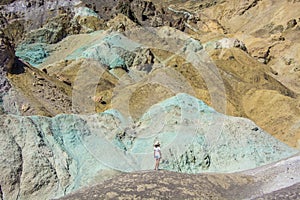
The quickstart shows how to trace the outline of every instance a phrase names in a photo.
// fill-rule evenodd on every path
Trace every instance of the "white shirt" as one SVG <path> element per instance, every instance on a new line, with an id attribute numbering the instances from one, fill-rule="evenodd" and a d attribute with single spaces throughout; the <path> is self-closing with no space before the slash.
<path id="1" fill-rule="evenodd" d="M 154 147 L 154 150 L 155 154 L 154 152 L 155 157 L 159 157 L 160 159 L 160 147 Z"/>

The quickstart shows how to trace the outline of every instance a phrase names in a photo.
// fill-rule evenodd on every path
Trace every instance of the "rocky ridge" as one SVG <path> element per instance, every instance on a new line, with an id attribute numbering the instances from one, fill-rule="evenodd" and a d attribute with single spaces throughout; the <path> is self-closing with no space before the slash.
<path id="1" fill-rule="evenodd" d="M 152 172 L 146 171 L 120 175 L 103 183 L 88 188 L 84 188 L 74 193 L 59 199 L 96 199 L 103 198 L 107 199 L 122 198 L 133 198 L 137 199 L 150 198 L 158 199 L 162 198 L 171 199 L 230 199 L 234 198 L 239 199 L 299 199 L 299 184 L 294 181 L 297 176 L 297 167 L 299 167 L 299 154 L 297 155 L 265 167 L 261 167 L 259 173 L 254 174 L 250 171 L 240 173 L 212 174 L 205 173 L 193 175 L 187 174 L 181 174 L 165 171 Z M 281 181 L 284 182 L 289 182 L 288 186 L 283 187 L 277 183 Z M 270 167 L 276 170 L 277 173 L 270 171 Z M 286 169 L 286 166 L 290 166 L 289 170 Z M 131 184 L 134 182 L 138 184 Z"/>

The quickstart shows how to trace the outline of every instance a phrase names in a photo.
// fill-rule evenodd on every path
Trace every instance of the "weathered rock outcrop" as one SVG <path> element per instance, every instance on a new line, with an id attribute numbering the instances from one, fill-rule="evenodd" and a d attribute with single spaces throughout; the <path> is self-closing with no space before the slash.
<path id="1" fill-rule="evenodd" d="M 68 35 L 89 32 L 98 30 L 104 27 L 103 20 L 92 10 L 82 5 L 81 1 L 62 1 L 58 0 L 54 1 L 27 1 L 19 0 L 10 4 L 2 6 L 1 13 L 1 21 L 5 20 L 6 24 L 1 23 L 3 30 L 7 36 L 17 44 L 21 42 L 26 43 L 35 43 L 39 42 L 48 43 L 56 43 Z"/>
<path id="2" fill-rule="evenodd" d="M 4 95 L 6 95 L 9 90 L 10 90 L 11 86 L 7 77 L 8 72 L 10 72 L 14 69 L 12 69 L 15 62 L 15 58 L 14 49 L 11 44 L 7 37 L 6 38 L 2 32 L 0 34 L 0 113 L 1 115 L 3 111 L 4 113 L 3 104 L 3 99 Z"/>
<path id="3" fill-rule="evenodd" d="M 197 173 L 202 172 L 222 172 L 239 171 L 264 165 L 292 155 L 297 152 L 276 140 L 256 126 L 253 122 L 245 119 L 229 117 L 218 113 L 196 98 L 184 94 L 180 94 L 174 97 L 154 106 L 135 124 L 115 110 L 110 110 L 106 112 L 89 116 L 79 115 L 59 115 L 53 118 L 49 118 L 36 116 L 24 117 L 9 115 L 2 115 L 0 119 L 1 129 L 0 133 L 4 143 L 0 147 L 1 158 L 0 166 L 2 173 L 0 180 L 4 199 L 40 199 L 42 194 L 44 199 L 59 197 L 84 186 L 98 182 L 115 175 L 116 171 L 130 172 L 140 170 L 148 170 L 153 168 L 153 141 L 159 139 L 162 145 L 163 158 L 161 168 L 181 172 Z"/>
<path id="4" fill-rule="evenodd" d="M 85 128 L 86 121 L 82 118 L 78 116 L 69 116 L 65 115 L 59 116 L 55 119 L 36 117 L 32 117 L 26 118 L 6 115 L 1 117 L 1 138 L 5 141 L 1 148 L 1 158 L 0 166 L 3 173 L 1 177 L 1 187 L 4 199 L 47 199 L 63 195 L 81 186 L 86 186 L 101 171 L 108 169 L 100 161 L 94 158 L 80 141 L 82 139 L 90 134 L 89 130 Z M 107 117 L 102 114 L 101 124 L 110 126 L 110 123 L 103 121 Z M 105 173 L 98 178 L 102 179 Z"/>
<path id="5" fill-rule="evenodd" d="M 204 190 L 209 197 L 234 199 L 251 198 L 262 198 L 281 194 L 281 189 L 287 187 L 291 189 L 293 197 L 299 197 L 293 191 L 299 187 L 299 155 L 272 166 L 272 163 L 298 152 L 271 137 L 265 130 L 288 145 L 300 148 L 299 81 L 300 64 L 299 47 L 300 1 L 242 0 L 163 1 L 159 0 L 77 0 L 73 1 L 55 0 L 6 0 L 0 2 L 0 136 L 2 140 L 0 146 L 0 199 L 49 199 L 63 196 L 82 187 L 98 183 L 119 173 L 153 169 L 153 141 L 160 140 L 163 153 L 160 168 L 185 173 L 242 171 L 251 168 L 255 169 L 242 174 L 238 173 L 227 175 L 199 176 L 162 172 L 160 176 L 165 178 L 162 189 L 153 184 L 158 173 L 124 175 L 117 179 L 118 185 L 111 181 L 99 186 L 100 191 L 107 194 L 100 195 L 96 192 L 92 198 L 118 198 L 121 192 L 129 197 L 149 196 L 162 194 L 170 198 L 202 198 Z M 119 190 L 106 187 L 118 187 L 133 180 L 137 183 Z M 224 114 L 250 118 L 256 123 L 244 118 L 230 117 Z M 149 182 L 140 182 L 141 176 L 149 178 Z M 174 187 L 178 187 L 174 194 L 168 194 Z M 194 192 L 199 185 L 205 189 Z M 192 182 L 189 177 L 196 177 Z"/>
<path id="6" fill-rule="evenodd" d="M 15 58 L 14 49 L 8 39 L 8 38 L 1 34 L 0 37 L 0 92 L 1 94 L 8 91 L 10 89 L 10 85 L 6 77 L 8 72 L 11 72 L 13 67 L 14 61 L 15 63 Z"/>

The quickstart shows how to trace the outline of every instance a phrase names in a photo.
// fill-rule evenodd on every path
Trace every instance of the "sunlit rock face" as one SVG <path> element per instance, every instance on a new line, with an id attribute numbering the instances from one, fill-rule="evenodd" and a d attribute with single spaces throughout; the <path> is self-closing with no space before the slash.
<path id="1" fill-rule="evenodd" d="M 286 1 L 255 0 L 247 1 L 212 1 L 106 0 L 87 0 L 79 1 L 45 0 L 38 1 L 9 0 L 0 2 L 0 131 L 2 142 L 0 146 L 0 166 L 2 173 L 0 180 L 0 199 L 49 199 L 61 197 L 74 191 L 115 177 L 121 173 L 128 173 L 125 181 L 136 180 L 136 172 L 153 179 L 155 175 L 146 175 L 153 167 L 153 142 L 160 140 L 163 155 L 160 165 L 162 176 L 167 177 L 169 182 L 184 185 L 185 191 L 190 191 L 188 179 L 198 173 L 209 172 L 202 183 L 195 181 L 193 187 L 218 184 L 218 189 L 206 187 L 207 191 L 218 191 L 217 198 L 244 199 L 268 196 L 286 187 L 296 188 L 300 182 L 297 170 L 299 156 L 289 157 L 299 152 L 292 147 L 300 148 L 299 67 L 299 17 L 300 1 Z M 204 194 L 190 192 L 188 197 L 197 199 Z M 139 193 L 149 186 L 133 186 Z M 109 193 L 107 197 L 117 197 L 119 193 Z M 228 175 L 210 175 L 210 173 L 228 173 Z M 124 183 L 117 178 L 108 183 L 114 185 L 113 181 Z"/>
<path id="2" fill-rule="evenodd" d="M 6 142 L 1 147 L 1 169 L 3 173 L 1 177 L 3 196 L 38 199 L 41 193 L 50 198 L 58 197 L 77 189 L 103 180 L 116 174 L 116 171 L 129 172 L 153 169 L 153 141 L 160 140 L 163 154 L 161 169 L 187 173 L 214 172 L 235 172 L 253 168 L 270 163 L 295 154 L 296 151 L 281 143 L 259 128 L 250 120 L 226 116 L 217 112 L 198 99 L 186 94 L 179 94 L 174 97 L 155 105 L 148 110 L 138 122 L 134 123 L 114 109 L 103 113 L 91 115 L 59 115 L 53 118 L 39 117 L 41 116 L 21 117 L 7 115 L 1 116 L 1 137 Z"/>

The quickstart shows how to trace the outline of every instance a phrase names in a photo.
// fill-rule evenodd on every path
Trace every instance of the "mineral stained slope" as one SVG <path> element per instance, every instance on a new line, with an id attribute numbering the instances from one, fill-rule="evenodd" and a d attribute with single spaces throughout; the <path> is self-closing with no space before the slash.
<path id="1" fill-rule="evenodd" d="M 13 73 L 7 77 L 13 88 L 3 99 L 4 111 L 10 113 L 21 115 L 30 115 L 34 114 L 54 116 L 60 113 L 82 113 L 101 112 L 111 108 L 123 107 L 128 105 L 133 118 L 137 119 L 151 106 L 180 92 L 185 92 L 203 100 L 220 112 L 232 115 L 250 118 L 267 131 L 290 146 L 297 147 L 299 138 L 299 99 L 298 74 L 299 56 L 297 52 L 299 25 L 298 1 L 201 1 L 197 2 L 165 1 L 74 1 L 68 2 L 56 1 L 26 2 L 19 0 L 11 3 L 3 2 L 1 9 L 1 23 L 2 35 L 8 39 L 20 60 L 26 63 L 22 73 Z M 220 86 L 210 87 L 207 77 L 216 72 L 212 70 L 207 59 L 214 64 L 221 77 L 225 100 L 216 100 L 225 104 L 221 106 L 215 103 L 214 92 L 220 93 Z M 194 63 L 186 57 L 185 52 L 178 49 L 184 48 L 189 38 L 195 42 L 194 50 L 207 53 L 209 57 L 202 56 L 199 60 L 208 68 L 199 68 L 199 63 Z M 73 93 L 79 90 L 91 91 L 87 94 L 80 94 L 83 102 L 92 106 L 85 110 L 74 102 Z M 44 69 L 44 73 L 39 73 L 28 65 L 33 65 Z M 182 46 L 174 46 L 170 40 L 179 42 Z M 158 76 L 163 77 L 157 84 L 153 84 Z M 174 82 L 180 82 L 184 85 L 174 87 Z M 90 74 L 94 74 L 94 79 L 89 79 Z M 13 57 L 9 62 L 17 62 Z M 94 66 L 90 71 L 88 66 Z"/>
<path id="2" fill-rule="evenodd" d="M 1 153 L 1 188 L 4 199 L 40 199 L 42 194 L 45 199 L 63 196 L 77 189 L 98 183 L 121 172 L 131 172 L 145 170 L 151 170 L 153 166 L 152 142 L 158 139 L 162 142 L 163 159 L 160 168 L 178 172 L 192 173 L 207 172 L 229 172 L 240 171 L 268 164 L 293 155 L 298 152 L 280 142 L 259 128 L 250 120 L 226 116 L 215 111 L 199 100 L 186 94 L 179 94 L 154 106 L 135 124 L 115 110 L 109 110 L 103 113 L 91 115 L 61 115 L 51 118 L 36 116 L 25 117 L 10 115 L 5 115 L 0 120 L 2 129 L 0 133 L 3 144 L 0 149 Z M 297 176 L 294 181 L 298 181 Z"/>
<path id="3" fill-rule="evenodd" d="M 299 156 L 300 140 L 299 71 L 300 61 L 299 46 L 300 0 L 273 1 L 269 0 L 220 0 L 186 1 L 170 0 L 166 1 L 152 0 L 77 0 L 73 1 L 51 0 L 7 0 L 0 3 L 0 169 L 2 173 L 0 180 L 0 199 L 48 199 L 59 198 L 69 194 L 65 199 L 141 198 L 150 197 L 158 198 L 249 199 L 299 199 Z M 161 142 L 163 157 L 160 164 L 161 171 L 153 172 L 153 143 L 156 139 Z"/>

